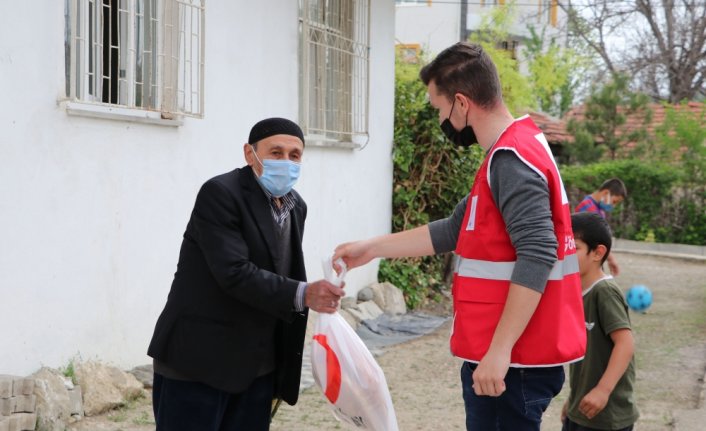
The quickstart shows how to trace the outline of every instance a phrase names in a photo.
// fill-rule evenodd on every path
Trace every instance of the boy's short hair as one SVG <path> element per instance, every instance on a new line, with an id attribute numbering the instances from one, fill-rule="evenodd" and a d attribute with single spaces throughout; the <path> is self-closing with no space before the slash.
<path id="1" fill-rule="evenodd" d="M 583 241 L 587 246 L 589 252 L 594 250 L 600 245 L 604 245 L 607 250 L 601 262 L 601 266 L 605 262 L 610 252 L 612 244 L 612 237 L 610 227 L 604 218 L 597 213 L 589 212 L 579 212 L 571 215 L 572 226 L 575 239 Z"/>
<path id="2" fill-rule="evenodd" d="M 605 190 L 609 190 L 610 194 L 616 196 L 620 196 L 624 199 L 628 198 L 627 197 L 627 190 L 625 185 L 622 180 L 616 178 L 612 178 L 605 181 L 600 185 L 599 191 Z"/>

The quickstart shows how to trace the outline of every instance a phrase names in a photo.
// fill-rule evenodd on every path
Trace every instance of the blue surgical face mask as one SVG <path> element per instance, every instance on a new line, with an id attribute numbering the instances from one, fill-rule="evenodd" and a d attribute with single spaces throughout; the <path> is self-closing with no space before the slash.
<path id="1" fill-rule="evenodd" d="M 257 155 L 253 146 L 253 153 L 258 162 L 262 165 L 262 173 L 258 178 L 259 182 L 275 197 L 280 197 L 286 195 L 293 187 L 299 177 L 301 165 L 289 160 L 281 160 L 265 159 L 261 161 Z"/>
<path id="2" fill-rule="evenodd" d="M 599 208 L 606 212 L 610 212 L 614 209 L 614 205 L 612 205 L 612 199 L 610 193 L 608 196 L 607 203 L 602 200 L 598 202 L 598 204 Z"/>

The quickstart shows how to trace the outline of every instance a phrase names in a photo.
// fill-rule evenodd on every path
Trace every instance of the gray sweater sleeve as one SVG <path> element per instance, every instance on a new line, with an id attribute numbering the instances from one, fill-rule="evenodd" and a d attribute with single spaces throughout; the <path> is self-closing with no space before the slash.
<path id="1" fill-rule="evenodd" d="M 436 254 L 450 252 L 455 249 L 461 226 L 465 212 L 468 196 L 466 196 L 457 204 L 452 215 L 447 218 L 430 222 L 428 226 L 429 228 L 433 247 Z"/>
<path id="2" fill-rule="evenodd" d="M 558 244 L 552 223 L 548 187 L 545 181 L 511 151 L 497 151 L 493 157 L 490 170 L 490 187 L 497 206 L 501 212 L 511 241 L 516 251 L 517 260 L 511 278 L 512 282 L 543 293 L 550 273 L 557 259 L 557 250 Z"/>
<path id="3" fill-rule="evenodd" d="M 516 250 L 517 260 L 510 281 L 543 293 L 550 272 L 556 260 L 557 241 L 554 233 L 549 203 L 549 192 L 546 184 L 541 177 L 525 164 L 511 151 L 498 151 L 494 156 L 491 166 L 490 185 L 493 197 L 501 212 L 512 243 Z M 467 203 L 467 196 L 457 204 L 452 216 L 428 224 L 435 253 L 445 253 L 455 249 Z"/>

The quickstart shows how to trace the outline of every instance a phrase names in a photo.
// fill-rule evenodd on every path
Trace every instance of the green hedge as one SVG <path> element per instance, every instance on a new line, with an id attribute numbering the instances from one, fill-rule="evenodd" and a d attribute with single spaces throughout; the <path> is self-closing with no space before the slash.
<path id="1" fill-rule="evenodd" d="M 628 191 L 628 199 L 621 204 L 610 214 L 608 219 L 616 237 L 628 239 L 706 245 L 706 219 L 704 202 L 705 198 L 703 187 L 695 186 L 677 167 L 658 162 L 647 162 L 636 160 L 619 160 L 580 166 L 565 166 L 560 169 L 573 208 L 586 195 L 596 190 L 604 180 L 614 177 L 622 178 Z"/>

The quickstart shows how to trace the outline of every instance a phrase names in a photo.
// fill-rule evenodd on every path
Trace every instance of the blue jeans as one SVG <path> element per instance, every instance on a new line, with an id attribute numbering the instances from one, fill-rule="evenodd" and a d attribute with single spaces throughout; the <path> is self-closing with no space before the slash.
<path id="1" fill-rule="evenodd" d="M 535 368 L 510 368 L 505 378 L 506 391 L 498 397 L 477 396 L 472 387 L 473 383 L 472 376 L 477 364 L 465 362 L 461 368 L 461 376 L 464 402 L 466 413 L 466 430 L 471 431 L 539 431 L 543 413 L 551 401 L 560 391 L 565 379 L 563 366 Z"/>
<path id="2" fill-rule="evenodd" d="M 274 373 L 257 378 L 245 392 L 238 394 L 224 392 L 201 383 L 171 379 L 155 373 L 153 387 L 153 407 L 157 431 L 269 431 L 270 417 L 274 387 Z"/>

